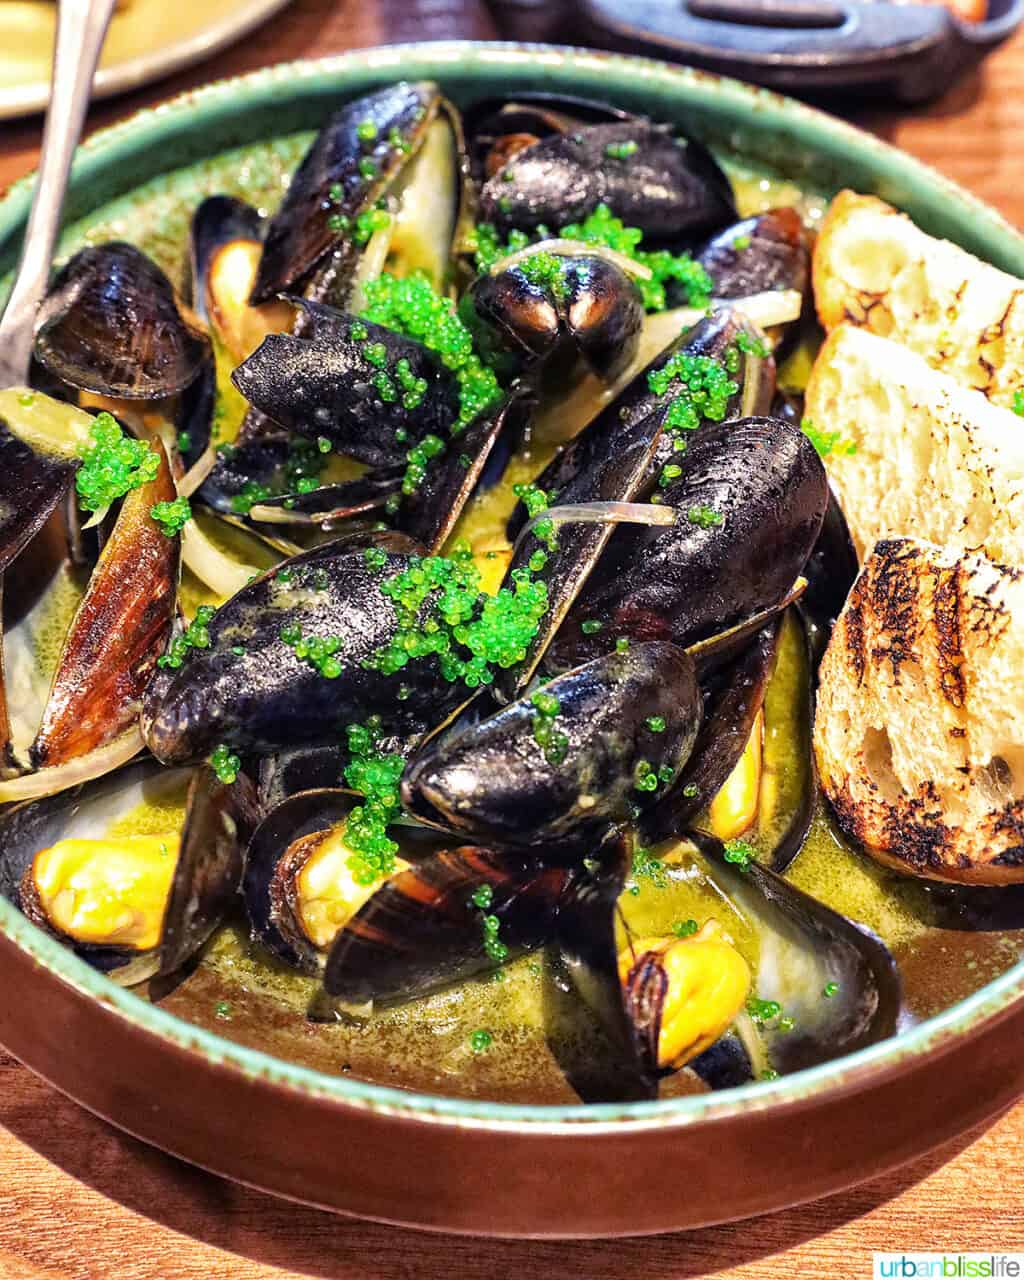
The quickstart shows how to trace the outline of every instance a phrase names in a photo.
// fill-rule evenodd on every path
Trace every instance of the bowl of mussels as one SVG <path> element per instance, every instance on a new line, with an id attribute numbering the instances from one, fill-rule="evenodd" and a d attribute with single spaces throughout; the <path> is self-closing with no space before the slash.
<path id="1" fill-rule="evenodd" d="M 0 568 L 4 572 L 0 798 L 0 1043 L 59 1088 L 128 1131 L 207 1168 L 316 1205 L 411 1225 L 505 1235 L 613 1235 L 690 1227 L 794 1204 L 888 1169 L 994 1114 L 1020 1093 L 1024 915 L 1024 382 L 1024 240 L 988 208 L 907 157 L 809 108 L 741 85 L 639 58 L 505 45 L 426 45 L 353 54 L 219 83 L 98 136 L 83 149 L 49 294 L 39 315 L 31 385 L 0 390 Z M 0 273 L 13 266 L 30 196 L 24 183 L 0 203 Z"/>

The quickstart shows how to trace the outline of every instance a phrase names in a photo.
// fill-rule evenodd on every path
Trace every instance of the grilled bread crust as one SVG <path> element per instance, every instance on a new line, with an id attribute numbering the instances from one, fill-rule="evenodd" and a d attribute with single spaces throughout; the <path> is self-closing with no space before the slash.
<path id="1" fill-rule="evenodd" d="M 847 324 L 831 332 L 816 360 L 806 391 L 805 413 L 822 432 L 835 432 L 856 446 L 856 452 L 833 451 L 824 460 L 844 512 L 861 561 L 880 538 L 912 534 L 944 546 L 980 551 L 1000 563 L 1024 564 L 1024 420 L 992 403 L 978 392 L 965 389 L 902 346 Z"/>
<path id="2" fill-rule="evenodd" d="M 822 785 L 843 830 L 881 862 L 922 877 L 966 883 L 999 884 L 1024 882 L 1024 582 L 1024 571 L 913 539 L 881 540 L 867 560 L 835 628 L 822 664 L 814 733 L 814 747 Z"/>
<path id="3" fill-rule="evenodd" d="M 814 251 L 812 275 L 817 312 L 826 331 L 847 322 L 903 344 L 966 387 L 980 391 L 997 404 L 1012 410 L 1016 391 L 1024 387 L 1024 281 L 995 268 L 948 241 L 935 239 L 918 228 L 907 216 L 878 198 L 843 191 L 834 199 L 822 224 Z"/>

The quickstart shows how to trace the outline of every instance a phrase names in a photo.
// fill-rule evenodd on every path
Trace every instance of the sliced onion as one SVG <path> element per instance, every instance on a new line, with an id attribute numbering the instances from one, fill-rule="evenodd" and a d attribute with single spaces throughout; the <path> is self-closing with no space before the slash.
<path id="1" fill-rule="evenodd" d="M 183 563 L 217 595 L 225 599 L 234 595 L 254 577 L 264 572 L 256 566 L 241 563 L 220 550 L 199 527 L 194 519 L 184 525 L 181 535 L 181 550 Z"/>
<path id="2" fill-rule="evenodd" d="M 202 484 L 209 475 L 215 464 L 217 456 L 215 447 L 210 443 L 189 470 L 178 480 L 176 485 L 179 496 L 190 497 Z"/>
<path id="3" fill-rule="evenodd" d="M 0 803 L 9 803 L 48 796 L 106 775 L 132 759 L 144 746 L 140 729 L 135 726 L 107 744 L 65 764 L 40 770 L 0 782 Z"/>
<path id="4" fill-rule="evenodd" d="M 352 313 L 357 315 L 368 305 L 364 288 L 365 284 L 378 278 L 383 271 L 389 254 L 394 227 L 390 224 L 374 232 L 363 250 L 353 275 L 347 308 Z"/>
<path id="5" fill-rule="evenodd" d="M 654 526 L 670 526 L 676 524 L 677 514 L 674 508 L 663 504 L 610 501 L 595 501 L 551 507 L 531 518 L 520 531 L 513 549 L 513 559 L 527 535 L 534 531 L 536 525 L 543 521 L 549 521 L 557 525 L 568 523 L 590 523 L 606 525 L 611 524 L 630 523 Z"/>

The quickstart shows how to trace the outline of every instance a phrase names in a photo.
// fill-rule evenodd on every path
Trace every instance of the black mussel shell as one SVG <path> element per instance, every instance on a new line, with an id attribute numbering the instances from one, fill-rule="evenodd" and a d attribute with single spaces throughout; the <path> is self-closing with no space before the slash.
<path id="1" fill-rule="evenodd" d="M 227 195 L 214 195 L 203 200 L 193 214 L 190 226 L 190 264 L 192 305 L 198 315 L 207 323 L 211 322 L 207 284 L 211 266 L 217 254 L 225 247 L 238 241 L 262 242 L 264 223 L 258 211 L 246 202 Z"/>
<path id="2" fill-rule="evenodd" d="M 515 846 L 575 845 L 593 840 L 594 830 L 624 819 L 674 777 L 688 757 L 700 724 L 700 697 L 691 660 L 673 645 L 635 645 L 625 654 L 612 654 L 566 674 L 544 686 L 543 695 L 557 700 L 557 710 L 547 725 L 536 695 L 519 700 L 453 738 L 429 745 L 411 760 L 401 787 L 406 810 L 423 821 L 477 840 Z M 565 738 L 547 736 L 546 728 Z"/>
<path id="3" fill-rule="evenodd" d="M 627 225 L 637 227 L 651 240 L 674 241 L 722 226 L 736 218 L 730 184 L 707 148 L 694 140 L 673 136 L 670 129 L 639 119 L 585 127 L 568 134 L 554 134 L 516 152 L 480 189 L 480 220 L 494 224 L 503 235 L 514 228 L 530 232 L 540 227 L 554 229 L 583 219 L 602 203 Z"/>
<path id="4" fill-rule="evenodd" d="M 409 450 L 428 433 L 444 438 L 459 412 L 459 394 L 457 378 L 426 347 L 395 332 L 314 302 L 302 302 L 307 321 L 303 338 L 290 334 L 269 335 L 253 355 L 235 370 L 231 379 L 250 404 L 283 427 L 312 439 L 326 438 L 337 451 L 377 468 L 401 464 Z M 395 366 L 406 360 L 409 377 L 427 383 L 412 407 L 407 407 Z"/>
<path id="5" fill-rule="evenodd" d="M 794 290 L 803 295 L 808 291 L 810 280 L 810 237 L 797 210 L 791 207 L 780 207 L 740 221 L 716 234 L 699 253 L 698 260 L 711 278 L 715 298 L 731 299 L 774 290 Z"/>
<path id="6" fill-rule="evenodd" d="M 703 712 L 701 727 L 691 755 L 673 785 L 640 819 L 644 844 L 655 844 L 680 830 L 709 804 L 729 777 L 746 747 L 756 716 L 763 703 L 777 648 L 780 623 L 779 618 L 764 627 L 740 656 L 702 680 Z"/>
<path id="7" fill-rule="evenodd" d="M 518 394 L 497 402 L 484 410 L 457 435 L 448 441 L 443 452 L 431 460 L 422 479 L 411 493 L 403 493 L 398 511 L 392 519 L 394 527 L 424 546 L 431 555 L 439 552 L 452 532 L 466 504 L 482 480 L 483 473 L 499 439 L 506 434 L 519 437 L 528 420 L 533 405 L 525 395 Z"/>
<path id="8" fill-rule="evenodd" d="M 21 438 L 16 427 L 0 416 L 0 575 L 11 564 L 42 527 L 69 489 L 79 465 L 79 459 L 34 447 Z"/>
<path id="9" fill-rule="evenodd" d="M 571 872 L 531 854 L 471 846 L 442 851 L 385 882 L 336 937 L 329 955 L 323 981 L 328 994 L 351 1005 L 401 1003 L 499 966 L 503 961 L 550 942 L 554 934 L 560 899 Z M 490 935 L 485 928 L 485 916 L 498 920 L 497 933 Z M 484 907 L 473 900 L 480 890 L 488 891 Z M 501 944 L 500 953 L 487 945 L 492 935 Z"/>
<path id="10" fill-rule="evenodd" d="M 800 431 L 770 418 L 748 418 L 701 428 L 691 435 L 686 451 L 677 456 L 683 473 L 664 490 L 663 501 L 677 510 L 677 524 L 667 529 L 625 527 L 617 531 L 545 655 L 545 663 L 555 670 L 575 665 L 613 647 L 620 636 L 635 641 L 666 639 L 686 647 L 782 601 L 805 566 L 824 518 L 828 490 L 826 472 L 813 446 Z"/>
<path id="11" fill-rule="evenodd" d="M 82 249 L 61 269 L 39 311 L 35 350 L 36 358 L 54 376 L 73 388 L 124 399 L 158 400 L 179 393 L 195 379 L 210 356 L 210 340 L 193 316 L 185 311 L 165 273 L 143 253 L 128 243 L 113 242 Z"/>
<path id="12" fill-rule="evenodd" d="M 821 661 L 834 625 L 859 574 L 859 562 L 846 519 L 834 490 L 830 486 L 827 507 L 819 535 L 805 570 L 808 586 L 801 603 L 807 621 L 815 667 Z"/>
<path id="13" fill-rule="evenodd" d="M 709 862 L 737 909 L 760 923 L 760 958 L 756 980 L 759 999 L 777 1001 L 794 1024 L 777 1025 L 779 1020 L 769 1019 L 761 1029 L 771 1069 L 786 1074 L 843 1056 L 895 1034 L 902 1009 L 902 989 L 896 961 L 882 941 L 870 930 L 841 916 L 754 860 L 739 869 L 726 855 L 726 847 L 715 836 L 691 830 L 688 835 Z"/>
<path id="14" fill-rule="evenodd" d="M 514 574 L 520 574 L 538 552 L 544 557 L 544 565 L 534 576 L 545 583 L 548 594 L 548 608 L 522 662 L 497 674 L 494 685 L 495 696 L 507 702 L 520 695 L 532 677 L 546 649 L 610 540 L 614 527 L 611 523 L 566 522 L 555 527 L 552 541 L 541 542 L 533 532 L 525 534 L 518 543 L 502 585 L 512 587 L 515 582 Z M 573 449 L 576 472 L 560 487 L 558 501 L 560 505 L 601 501 L 631 502 L 646 482 L 662 429 L 663 414 L 653 413 L 634 421 L 616 424 L 613 449 L 605 433 L 593 433 Z"/>
<path id="15" fill-rule="evenodd" d="M 580 358 L 591 372 L 606 381 L 613 381 L 635 356 L 644 314 L 641 295 L 630 277 L 615 263 L 597 254 L 566 255 L 552 251 L 542 259 L 559 272 L 554 280 L 538 281 L 531 272 L 531 264 L 542 260 L 536 255 L 478 277 L 460 301 L 460 315 L 474 336 L 475 345 L 488 363 L 509 377 L 553 366 L 564 376 Z"/>
<path id="16" fill-rule="evenodd" d="M 551 497 L 552 503 L 567 501 L 564 495 L 575 479 L 622 447 L 622 436 L 646 418 L 657 422 L 665 414 L 674 396 L 671 387 L 662 395 L 651 388 L 651 376 L 661 371 L 676 354 L 726 361 L 736 370 L 729 375 L 737 387 L 725 406 L 723 420 L 765 415 L 775 392 L 775 364 L 770 354 L 762 356 L 759 336 L 741 314 L 727 307 L 717 309 L 684 332 L 630 383 L 536 478 L 535 484 Z M 661 437 L 641 489 L 654 486 L 664 464 L 674 461 L 675 437 L 669 433 Z M 525 508 L 519 503 L 510 520 L 507 534 L 514 539 L 525 521 Z"/>
<path id="17" fill-rule="evenodd" d="M 343 228 L 377 200 L 417 146 L 441 101 L 437 86 L 429 82 L 412 84 L 401 82 L 345 104 L 323 127 L 294 175 L 281 206 L 270 222 L 251 301 L 260 304 L 283 292 L 299 290 L 331 251 L 340 247 L 354 257 L 355 249 Z M 361 126 L 363 134 L 373 130 L 373 137 L 360 137 Z"/>
<path id="18" fill-rule="evenodd" d="M 493 98 L 480 100 L 463 111 L 463 125 L 468 147 L 472 176 L 479 183 L 496 175 L 516 152 L 549 135 L 574 133 L 582 126 L 632 120 L 630 113 L 606 104 L 582 98 L 541 93 L 523 93 L 510 100 Z"/>
<path id="19" fill-rule="evenodd" d="M 286 963 L 305 972 L 316 973 L 322 968 L 324 957 L 300 929 L 295 914 L 295 881 L 302 864 L 311 853 L 308 838 L 327 831 L 345 819 L 356 801 L 351 795 L 335 788 L 339 776 L 336 772 L 333 787 L 298 792 L 271 809 L 257 827 L 249 844 L 242 886 L 243 901 L 253 937 Z"/>
<path id="20" fill-rule="evenodd" d="M 380 590 L 381 582 L 407 568 L 416 546 L 394 533 L 338 539 L 292 558 L 243 588 L 218 610 L 208 627 L 210 647 L 191 651 L 182 667 L 145 702 L 143 733 L 153 754 L 168 764 L 200 759 L 221 743 L 241 753 L 269 754 L 292 746 L 326 744 L 339 740 L 347 723 L 382 715 L 385 731 L 418 732 L 441 720 L 467 697 L 461 683 L 445 681 L 434 657 L 419 661 L 401 675 L 389 676 L 362 665 L 393 638 L 399 623 L 394 605 Z M 326 678 L 281 635 L 295 627 L 303 638 L 339 639 L 342 643 L 335 656 L 342 671 L 334 678 Z M 366 557 L 370 549 L 385 556 L 380 566 Z"/>
<path id="21" fill-rule="evenodd" d="M 251 828 L 254 791 L 243 773 L 231 788 L 223 786 L 206 767 L 194 772 L 189 786 L 180 852 L 164 917 L 162 943 L 156 952 L 143 952 L 116 945 L 81 944 L 64 938 L 83 959 L 125 985 L 175 971 L 192 958 L 223 919 L 240 885 L 244 843 Z M 0 893 L 51 932 L 55 932 L 31 901 L 23 897 L 26 876 L 37 853 L 71 835 L 101 837 L 120 813 L 130 812 L 142 799 L 157 800 L 177 794 L 188 779 L 188 771 L 162 769 L 151 760 L 143 760 L 93 783 L 6 809 L 0 816 Z"/>
<path id="22" fill-rule="evenodd" d="M 320 746 L 295 748 L 284 750 L 261 760 L 258 772 L 258 797 L 261 814 L 268 814 L 285 800 L 300 792 L 338 788 L 349 756 L 346 746 L 340 743 L 331 743 Z"/>
<path id="23" fill-rule="evenodd" d="M 210 508 L 221 513 L 229 513 L 236 509 L 236 500 L 243 500 L 248 485 L 254 484 L 271 491 L 289 459 L 291 437 L 259 414 L 265 428 L 252 432 L 247 439 L 238 438 L 234 443 L 219 447 L 214 467 L 198 491 L 199 498 Z"/>
<path id="24" fill-rule="evenodd" d="M 160 951 L 160 974 L 176 973 L 199 951 L 232 908 L 241 884 L 246 845 L 255 825 L 257 812 L 255 788 L 246 774 L 240 773 L 233 784 L 222 783 L 208 766 L 196 769 L 187 799 L 187 815 L 178 861 L 165 916 Z"/>
<path id="25" fill-rule="evenodd" d="M 563 895 L 558 915 L 557 957 L 573 992 L 593 1014 L 607 1037 L 606 1051 L 596 1062 L 575 1052 L 570 1056 L 563 1051 L 561 1066 L 585 1103 L 655 1099 L 658 1075 L 643 1050 L 642 1030 L 631 1017 L 620 979 L 615 924 L 617 902 L 624 887 L 630 862 L 628 841 L 614 834 L 588 866 L 574 873 Z"/>
<path id="26" fill-rule="evenodd" d="M 307 493 L 295 493 L 262 499 L 253 505 L 249 513 L 254 521 L 268 523 L 333 525 L 384 507 L 390 497 L 401 492 L 404 468 L 384 466 L 352 480 L 321 486 Z"/>

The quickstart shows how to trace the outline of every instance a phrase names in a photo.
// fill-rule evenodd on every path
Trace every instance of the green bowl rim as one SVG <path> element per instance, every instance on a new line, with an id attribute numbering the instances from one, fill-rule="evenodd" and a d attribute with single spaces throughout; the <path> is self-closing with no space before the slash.
<path id="1" fill-rule="evenodd" d="M 900 1035 L 842 1058 L 771 1082 L 756 1082 L 721 1092 L 653 1102 L 591 1105 L 522 1105 L 431 1095 L 329 1075 L 241 1045 L 180 1019 L 111 982 L 0 898 L 0 931 L 58 979 L 144 1031 L 250 1077 L 331 1102 L 423 1121 L 534 1133 L 590 1133 L 716 1122 L 770 1107 L 801 1108 L 823 1093 L 864 1089 L 903 1063 L 950 1048 L 959 1038 L 1009 1014 L 1024 998 L 1024 959 L 961 1002 Z M 749 115 L 757 112 L 759 128 L 783 126 L 813 147 L 823 133 L 882 176 L 908 179 L 943 193 L 971 214 L 975 235 L 1005 249 L 1008 243 L 1024 259 L 1024 238 L 993 209 L 943 175 L 851 125 L 779 94 L 709 73 L 649 59 L 567 47 L 496 42 L 448 41 L 385 46 L 274 66 L 191 90 L 92 135 L 79 150 L 72 176 L 81 182 L 115 155 L 122 140 L 146 131 L 156 143 L 164 126 L 193 111 L 199 128 L 202 108 L 239 95 L 267 100 L 297 80 L 325 82 L 354 71 L 443 78 L 445 63 L 466 70 L 547 66 L 562 72 L 602 70 L 655 91 L 660 84 L 684 97 L 707 93 Z M 30 175 L 14 183 L 0 204 L 0 240 L 9 236 L 27 217 L 34 177 Z"/>

